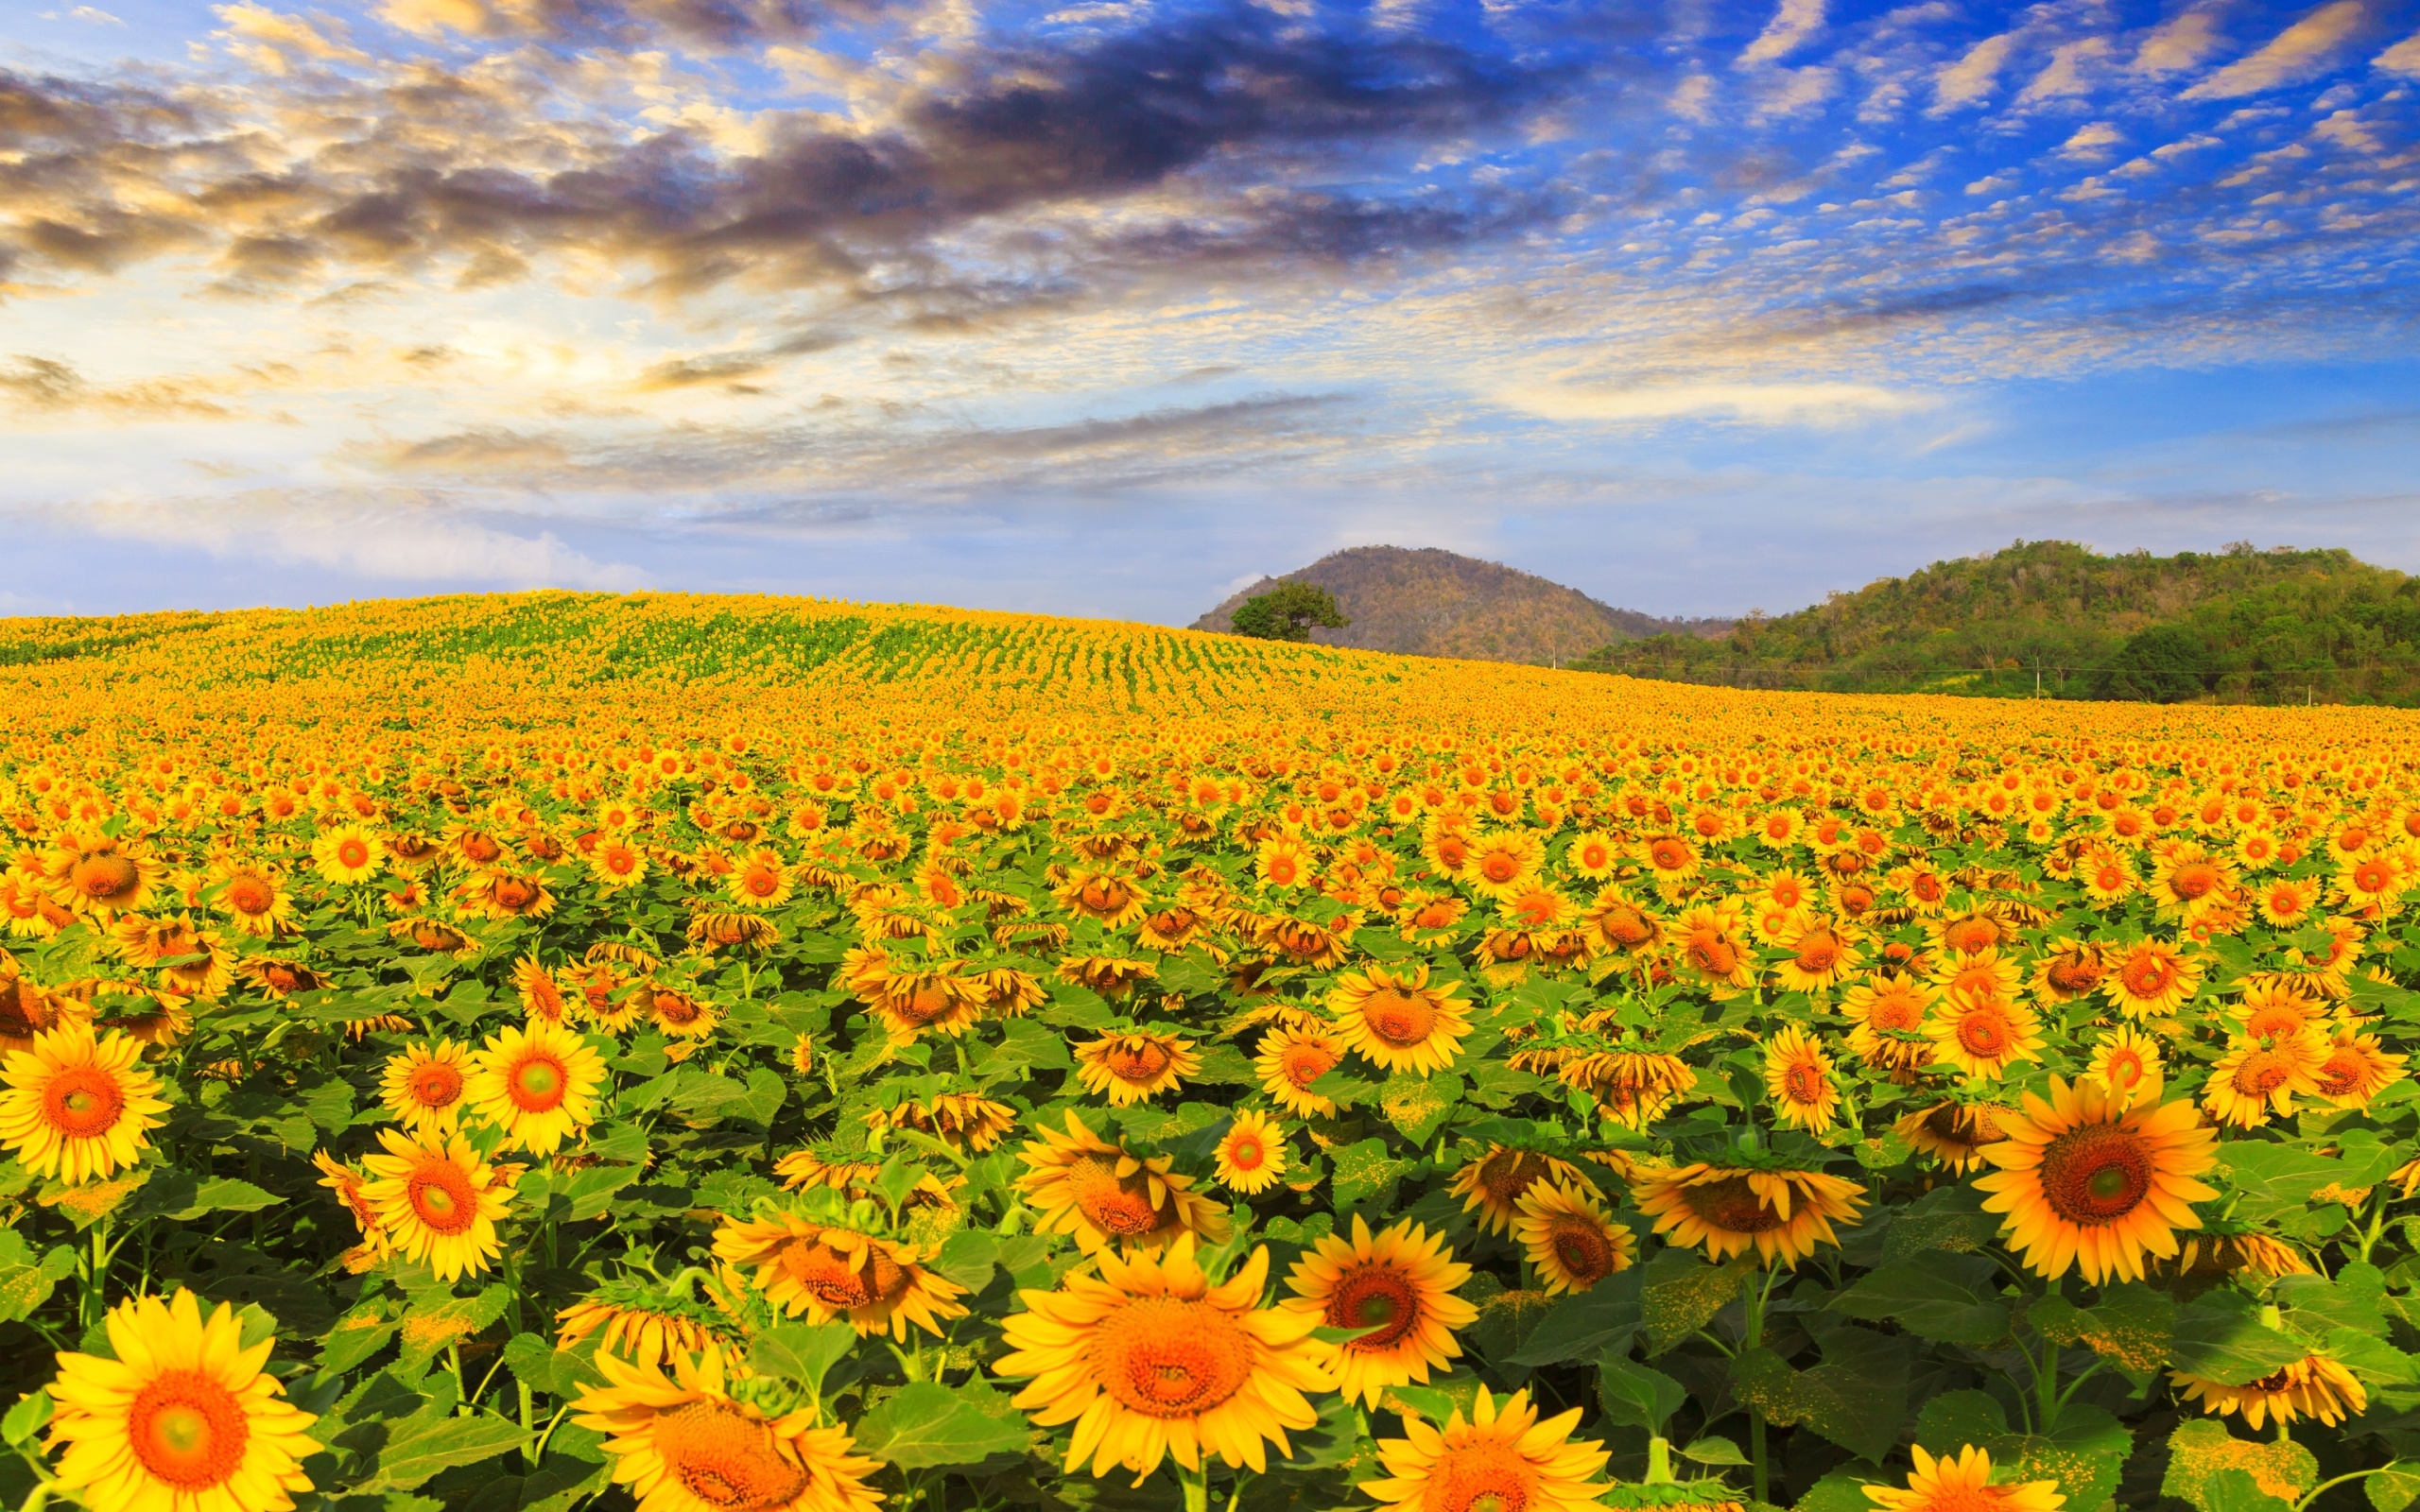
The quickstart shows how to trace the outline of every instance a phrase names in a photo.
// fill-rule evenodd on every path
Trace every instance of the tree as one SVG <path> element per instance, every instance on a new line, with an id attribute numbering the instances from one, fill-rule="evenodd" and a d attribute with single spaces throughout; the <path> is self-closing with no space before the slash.
<path id="1" fill-rule="evenodd" d="M 1249 598 L 1236 610 L 1231 621 L 1234 633 L 1252 638 L 1299 642 L 1307 641 L 1312 627 L 1341 628 L 1349 624 L 1329 590 L 1298 581 L 1286 581 L 1270 592 Z"/>
<path id="2" fill-rule="evenodd" d="M 2179 626 L 2152 626 L 2131 636 L 2115 655 L 2111 669 L 2102 675 L 2100 696 L 2106 697 L 2172 702 L 2207 691 L 2211 670 L 2205 646 L 2200 638 Z"/>

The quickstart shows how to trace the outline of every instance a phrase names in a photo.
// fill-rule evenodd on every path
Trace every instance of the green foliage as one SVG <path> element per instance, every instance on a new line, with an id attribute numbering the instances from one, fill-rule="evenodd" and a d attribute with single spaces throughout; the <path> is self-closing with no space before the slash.
<path id="1" fill-rule="evenodd" d="M 1231 616 L 1234 633 L 1253 639 L 1307 642 L 1311 627 L 1341 628 L 1349 624 L 1329 590 L 1305 582 L 1288 580 L 1268 593 L 1247 599 Z"/>

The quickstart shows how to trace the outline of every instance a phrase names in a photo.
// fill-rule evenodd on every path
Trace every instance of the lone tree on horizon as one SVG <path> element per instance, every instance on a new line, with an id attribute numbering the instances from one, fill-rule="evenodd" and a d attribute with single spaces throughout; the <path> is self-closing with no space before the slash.
<path id="1" fill-rule="evenodd" d="M 1307 641 L 1312 627 L 1341 628 L 1349 624 L 1329 590 L 1300 581 L 1282 581 L 1273 591 L 1249 598 L 1232 614 L 1233 632 L 1251 638 L 1298 642 Z"/>

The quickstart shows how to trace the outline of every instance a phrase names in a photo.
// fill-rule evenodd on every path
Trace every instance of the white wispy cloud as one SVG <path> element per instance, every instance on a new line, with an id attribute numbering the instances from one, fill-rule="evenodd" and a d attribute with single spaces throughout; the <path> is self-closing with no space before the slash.
<path id="1" fill-rule="evenodd" d="M 1767 383 L 1708 382 L 1619 387 L 1532 385 L 1497 390 L 1492 397 L 1508 406 L 1552 420 L 1636 423 L 1696 420 L 1728 421 L 1755 425 L 1833 427 L 1931 409 L 1940 402 L 1933 396 L 1866 384 L 1833 382 Z"/>
<path id="2" fill-rule="evenodd" d="M 2333 0 L 2295 23 L 2256 51 L 2207 77 L 2184 92 L 2185 99 L 2229 99 L 2262 93 L 2310 76 L 2326 66 L 2357 37 L 2368 18 L 2364 0 Z"/>

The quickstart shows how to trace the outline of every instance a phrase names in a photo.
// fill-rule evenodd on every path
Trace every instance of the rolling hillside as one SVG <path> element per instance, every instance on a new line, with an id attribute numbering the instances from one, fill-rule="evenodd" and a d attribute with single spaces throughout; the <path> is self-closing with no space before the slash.
<path id="1" fill-rule="evenodd" d="M 1616 641 L 1661 635 L 1691 637 L 1722 632 L 1729 621 L 1663 619 L 1613 607 L 1537 576 L 1443 550 L 1368 546 L 1338 551 L 1286 577 L 1329 589 L 1351 623 L 1345 629 L 1312 631 L 1319 644 L 1419 655 L 1537 663 L 1566 662 Z M 1193 628 L 1227 631 L 1235 610 L 1249 598 L 1275 588 L 1279 578 L 1262 578 L 1195 621 Z"/>

